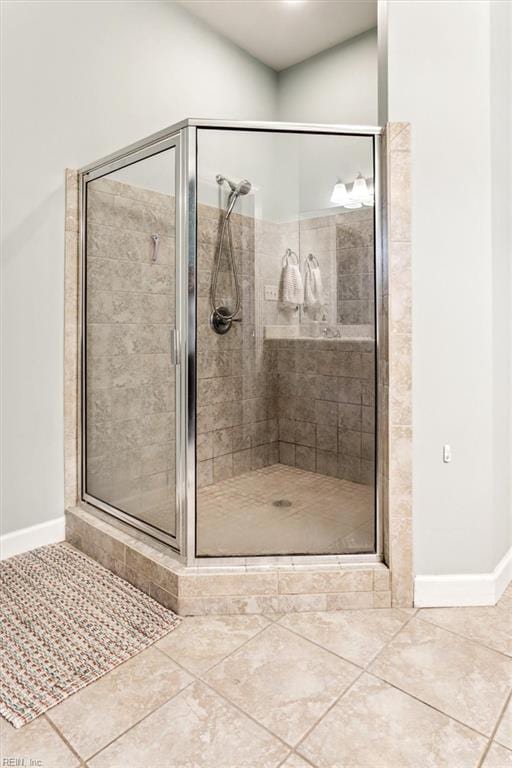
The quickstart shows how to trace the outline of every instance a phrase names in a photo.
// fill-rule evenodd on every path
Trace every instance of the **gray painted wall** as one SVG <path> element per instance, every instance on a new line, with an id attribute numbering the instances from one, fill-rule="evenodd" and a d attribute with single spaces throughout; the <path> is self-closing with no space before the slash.
<path id="1" fill-rule="evenodd" d="M 507 37 L 498 30 L 507 11 L 486 0 L 469 3 L 393 1 L 388 4 L 389 68 L 388 72 L 389 120 L 412 122 L 413 222 L 414 552 L 416 574 L 480 573 L 492 571 L 511 543 L 510 478 L 510 318 L 507 306 L 510 302 L 510 232 L 505 222 L 510 212 L 510 142 L 510 128 L 503 124 L 504 104 L 510 105 L 510 79 L 505 83 Z M 453 454 L 452 464 L 442 464 L 442 444 L 451 443 Z"/>
<path id="2" fill-rule="evenodd" d="M 3 166 L 2 182 L 3 254 L 2 339 L 3 456 L 2 521 L 3 531 L 15 530 L 61 516 L 63 509 L 63 325 L 64 167 L 76 168 L 187 116 L 234 119 L 273 119 L 276 106 L 276 74 L 218 36 L 173 3 L 14 3 L 4 4 L 2 85 L 4 101 Z"/>

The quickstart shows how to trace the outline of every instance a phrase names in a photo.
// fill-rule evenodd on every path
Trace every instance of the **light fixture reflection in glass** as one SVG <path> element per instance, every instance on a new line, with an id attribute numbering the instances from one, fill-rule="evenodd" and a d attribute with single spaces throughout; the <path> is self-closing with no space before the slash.
<path id="1" fill-rule="evenodd" d="M 346 188 L 345 184 L 338 179 L 334 186 L 330 199 L 330 202 L 336 205 L 342 206 L 346 206 L 350 201 Z"/>
<path id="2" fill-rule="evenodd" d="M 370 193 L 365 179 L 360 172 L 353 184 L 350 196 L 352 200 L 362 203 L 370 198 Z"/>
<path id="3" fill-rule="evenodd" d="M 374 205 L 373 181 L 371 179 L 369 184 L 360 172 L 352 184 L 350 192 L 347 190 L 347 186 L 338 178 L 335 184 L 329 201 L 335 205 L 344 207 L 348 209 L 358 209 L 364 206 L 371 207 Z"/>

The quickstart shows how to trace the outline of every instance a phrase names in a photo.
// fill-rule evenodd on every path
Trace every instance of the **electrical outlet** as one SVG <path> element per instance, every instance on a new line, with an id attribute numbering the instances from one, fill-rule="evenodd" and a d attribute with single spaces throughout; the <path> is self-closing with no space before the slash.
<path id="1" fill-rule="evenodd" d="M 264 285 L 264 299 L 267 301 L 278 301 L 278 287 L 273 285 Z"/>

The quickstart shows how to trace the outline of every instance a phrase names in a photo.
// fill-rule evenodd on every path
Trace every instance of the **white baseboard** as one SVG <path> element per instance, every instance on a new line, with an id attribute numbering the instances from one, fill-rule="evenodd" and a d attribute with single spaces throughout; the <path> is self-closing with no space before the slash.
<path id="1" fill-rule="evenodd" d="M 0 559 L 2 560 L 14 555 L 22 553 L 40 546 L 65 540 L 65 518 L 63 514 L 61 517 L 39 524 L 26 528 L 10 532 L 0 536 Z"/>
<path id="2" fill-rule="evenodd" d="M 512 579 L 512 546 L 498 564 L 493 572 L 485 574 L 461 574 L 434 576 L 420 575 L 415 576 L 415 590 L 414 603 L 415 607 L 485 606 L 495 605 Z"/>

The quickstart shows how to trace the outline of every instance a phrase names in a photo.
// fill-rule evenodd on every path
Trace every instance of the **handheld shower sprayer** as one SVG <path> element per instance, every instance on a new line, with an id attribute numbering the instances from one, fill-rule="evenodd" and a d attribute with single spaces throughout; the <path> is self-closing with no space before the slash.
<path id="1" fill-rule="evenodd" d="M 241 292 L 239 279 L 233 254 L 231 227 L 230 220 L 231 214 L 239 197 L 248 194 L 253 186 L 247 179 L 243 179 L 236 183 L 228 178 L 218 174 L 215 181 L 221 186 L 226 182 L 230 189 L 226 209 L 223 215 L 217 251 L 213 267 L 210 291 L 210 301 L 212 312 L 210 318 L 210 325 L 216 333 L 223 334 L 229 331 L 233 322 L 242 320 L 237 317 L 241 307 Z M 235 307 L 233 311 L 223 305 L 219 305 L 216 299 L 218 278 L 223 250 L 224 240 L 227 232 L 227 247 L 226 251 L 230 268 L 232 273 L 235 292 Z"/>

